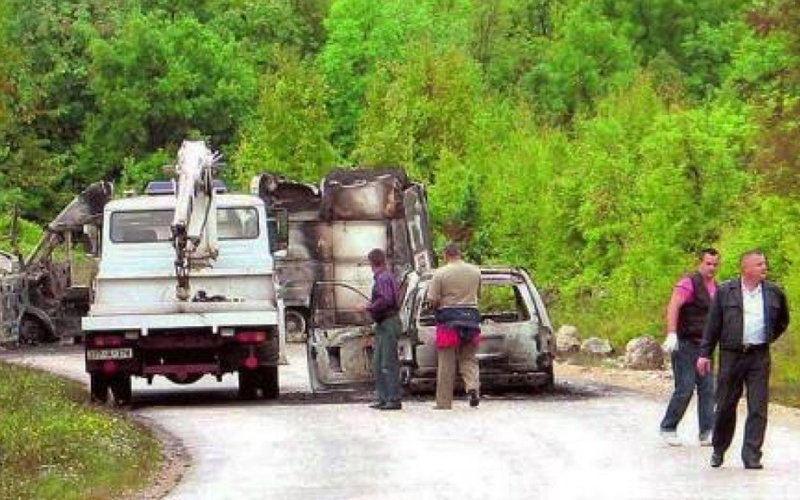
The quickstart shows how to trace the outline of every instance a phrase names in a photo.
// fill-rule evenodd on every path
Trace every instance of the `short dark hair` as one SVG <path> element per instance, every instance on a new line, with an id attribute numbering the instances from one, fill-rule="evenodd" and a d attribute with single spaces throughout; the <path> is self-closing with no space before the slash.
<path id="1" fill-rule="evenodd" d="M 368 257 L 369 262 L 374 266 L 378 267 L 386 264 L 386 254 L 383 250 L 379 248 L 375 248 L 369 252 Z"/>
<path id="2" fill-rule="evenodd" d="M 719 256 L 719 253 L 715 248 L 711 247 L 705 247 L 698 252 L 698 260 L 702 260 L 705 255 L 718 256 Z"/>
<path id="3" fill-rule="evenodd" d="M 458 245 L 454 242 L 450 242 L 445 246 L 444 251 L 444 256 L 451 258 L 456 258 L 461 256 L 461 251 Z"/>
<path id="4" fill-rule="evenodd" d="M 742 265 L 744 261 L 747 257 L 755 255 L 759 255 L 763 257 L 765 257 L 763 251 L 757 248 L 756 248 L 745 251 L 740 256 L 739 262 L 740 266 Z"/>

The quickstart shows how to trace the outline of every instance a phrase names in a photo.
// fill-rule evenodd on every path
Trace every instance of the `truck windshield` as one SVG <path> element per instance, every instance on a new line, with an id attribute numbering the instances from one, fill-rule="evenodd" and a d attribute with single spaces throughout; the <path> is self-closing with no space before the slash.
<path id="1" fill-rule="evenodd" d="M 112 213 L 110 236 L 112 243 L 149 243 L 170 241 L 171 233 L 170 227 L 173 217 L 173 210 L 153 210 L 149 211 L 121 211 Z M 217 213 L 217 232 L 219 240 L 248 239 L 256 239 L 259 235 L 258 213 L 254 207 L 236 207 L 234 208 L 218 208 Z"/>

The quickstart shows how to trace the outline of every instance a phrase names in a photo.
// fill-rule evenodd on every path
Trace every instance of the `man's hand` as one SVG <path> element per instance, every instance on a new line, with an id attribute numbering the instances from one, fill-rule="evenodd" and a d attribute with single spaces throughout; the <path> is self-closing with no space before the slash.
<path id="1" fill-rule="evenodd" d="M 662 346 L 664 350 L 670 353 L 678 350 L 679 346 L 677 334 L 674 332 L 669 332 Z"/>
<path id="2" fill-rule="evenodd" d="M 696 369 L 699 375 L 704 376 L 711 372 L 711 359 L 703 357 L 699 357 L 696 363 Z"/>

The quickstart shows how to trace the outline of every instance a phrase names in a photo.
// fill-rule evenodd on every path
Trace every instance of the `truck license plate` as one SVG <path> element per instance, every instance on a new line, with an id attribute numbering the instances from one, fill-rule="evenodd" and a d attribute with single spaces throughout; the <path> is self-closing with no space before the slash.
<path id="1" fill-rule="evenodd" d="M 91 350 L 87 351 L 87 359 L 91 361 L 110 360 L 126 359 L 133 358 L 133 348 L 119 348 L 117 349 L 107 349 Z"/>

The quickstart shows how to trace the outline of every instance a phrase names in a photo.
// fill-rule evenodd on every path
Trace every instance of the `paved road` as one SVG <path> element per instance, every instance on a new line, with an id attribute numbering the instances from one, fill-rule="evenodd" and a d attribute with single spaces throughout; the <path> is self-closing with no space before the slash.
<path id="1" fill-rule="evenodd" d="M 135 412 L 156 421 L 184 442 L 194 462 L 181 483 L 167 496 L 167 500 L 456 499 L 634 499 L 675 500 L 796 499 L 800 492 L 800 430 L 773 420 L 768 431 L 764 471 L 743 471 L 738 456 L 742 430 L 738 429 L 734 449 L 720 470 L 708 467 L 709 449 L 697 446 L 695 418 L 687 418 L 681 430 L 683 447 L 670 447 L 660 442 L 656 430 L 664 402 L 630 392 L 596 386 L 586 382 L 559 382 L 555 395 L 490 395 L 476 411 L 462 402 L 452 412 L 434 411 L 429 397 L 407 401 L 402 412 L 380 412 L 367 408 L 368 393 L 310 395 L 302 351 L 294 345 L 290 352 L 291 365 L 281 369 L 282 398 L 275 402 L 243 403 L 236 399 L 236 377 L 228 377 L 220 384 L 208 378 L 185 388 L 165 382 L 148 387 L 143 381 L 134 382 Z M 24 362 L 85 381 L 80 350 L 63 353 L 26 353 Z"/>

